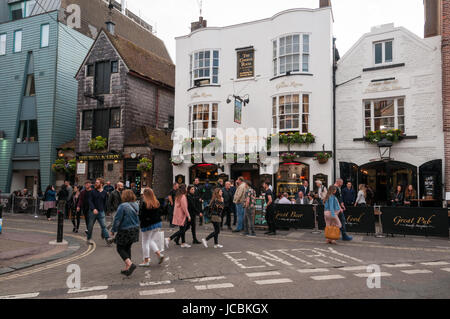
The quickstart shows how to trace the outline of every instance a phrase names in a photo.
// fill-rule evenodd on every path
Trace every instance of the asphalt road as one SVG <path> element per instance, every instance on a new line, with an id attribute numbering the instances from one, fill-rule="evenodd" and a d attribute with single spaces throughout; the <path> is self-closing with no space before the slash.
<path id="1" fill-rule="evenodd" d="M 65 235 L 77 240 L 79 246 L 72 247 L 74 254 L 66 258 L 0 276 L 0 299 L 15 298 L 60 299 L 80 298 L 93 299 L 184 299 L 188 297 L 194 299 L 291 299 L 334 298 L 338 299 L 359 298 L 367 299 L 378 298 L 450 298 L 450 240 L 412 237 L 379 238 L 357 235 L 353 242 L 341 242 L 333 246 L 325 244 L 323 234 L 313 234 L 309 231 L 285 231 L 274 237 L 268 237 L 259 232 L 257 238 L 249 238 L 224 230 L 219 239 L 224 249 L 205 248 L 200 244 L 187 249 L 172 245 L 165 253 L 167 260 L 162 265 L 158 265 L 155 257 L 150 268 L 138 268 L 130 278 L 125 278 L 120 274 L 123 264 L 114 247 L 107 247 L 100 237 L 100 228 L 96 224 L 93 238 L 96 244 L 90 247 L 86 245 L 82 234 L 72 234 L 70 222 L 66 220 Z M 5 218 L 6 227 L 25 231 L 56 232 L 56 224 L 26 216 Z M 71 274 L 66 270 L 70 266 L 80 269 L 81 289 L 69 289 L 66 282 Z M 141 262 L 142 255 L 140 243 L 133 246 L 133 261 L 137 264 Z M 210 231 L 210 225 L 200 227 L 198 238 L 205 237 Z M 379 284 L 379 288 L 368 288 L 367 282 Z M 368 275 L 378 272 L 379 282 Z M 376 270 L 367 269 L 368 265 L 378 265 Z M 166 236 L 174 231 L 166 228 Z M 190 232 L 187 236 L 187 243 L 191 242 Z M 84 223 L 81 228 L 84 232 Z"/>

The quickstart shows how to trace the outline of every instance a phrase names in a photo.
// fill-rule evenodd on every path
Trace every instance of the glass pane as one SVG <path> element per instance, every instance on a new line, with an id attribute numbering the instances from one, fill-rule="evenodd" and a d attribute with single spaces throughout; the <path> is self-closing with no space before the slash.
<path id="1" fill-rule="evenodd" d="M 284 130 L 285 128 L 285 124 L 284 117 L 280 117 L 280 130 Z"/>
<path id="2" fill-rule="evenodd" d="M 382 43 L 379 43 L 375 44 L 375 64 L 379 64 L 382 63 Z"/>
<path id="3" fill-rule="evenodd" d="M 300 104 L 296 103 L 292 105 L 294 106 L 292 107 L 294 115 L 295 114 L 299 114 L 299 105 Z"/>
<path id="4" fill-rule="evenodd" d="M 219 60 L 218 59 L 214 59 L 213 61 L 213 65 L 214 67 L 218 67 L 219 65 Z"/>
<path id="5" fill-rule="evenodd" d="M 205 51 L 204 55 L 205 59 L 210 59 L 210 51 Z"/>
<path id="6" fill-rule="evenodd" d="M 367 134 L 370 130 L 371 132 L 371 119 L 366 119 L 365 122 L 365 130 Z"/>
<path id="7" fill-rule="evenodd" d="M 20 52 L 22 49 L 22 31 L 16 31 L 14 34 L 14 52 Z"/>
<path id="8" fill-rule="evenodd" d="M 277 41 L 275 41 L 277 40 L 273 41 L 273 58 L 276 58 L 277 56 Z"/>
<path id="9" fill-rule="evenodd" d="M 404 99 L 402 98 L 400 99 L 398 99 L 398 106 L 400 107 L 404 107 Z"/>
<path id="10" fill-rule="evenodd" d="M 217 76 L 213 76 L 213 82 L 214 84 L 218 84 L 218 77 Z"/>
<path id="11" fill-rule="evenodd" d="M 393 58 L 393 50 L 392 41 L 390 41 L 385 43 L 385 62 L 392 62 Z"/>
<path id="12" fill-rule="evenodd" d="M 49 25 L 47 24 L 45 25 L 43 25 L 41 31 L 41 47 L 47 47 L 49 44 Z"/>
<path id="13" fill-rule="evenodd" d="M 6 53 L 6 34 L 1 34 L 0 37 L 0 55 L 5 55 Z"/>
<path id="14" fill-rule="evenodd" d="M 303 123 L 302 124 L 302 131 L 303 133 L 307 133 L 309 128 L 309 115 L 303 115 L 302 118 Z"/>
<path id="15" fill-rule="evenodd" d="M 215 59 L 219 59 L 219 51 L 214 51 L 213 54 L 213 58 Z"/>
<path id="16" fill-rule="evenodd" d="M 398 124 L 400 125 L 404 125 L 405 124 L 405 120 L 404 116 L 399 116 L 398 119 Z"/>
<path id="17" fill-rule="evenodd" d="M 404 114 L 404 107 L 398 107 L 398 114 L 399 116 L 403 116 Z"/>
<path id="18" fill-rule="evenodd" d="M 279 103 L 280 105 L 284 105 L 285 103 L 285 97 L 284 96 L 280 96 L 279 99 Z"/>
<path id="19" fill-rule="evenodd" d="M 273 63 L 273 71 L 274 71 L 273 75 L 276 76 L 277 74 L 277 60 L 275 59 Z"/>
<path id="20" fill-rule="evenodd" d="M 389 117 L 391 118 L 383 118 L 375 119 L 375 130 L 388 130 L 395 129 L 395 124 L 394 117 Z"/>
<path id="21" fill-rule="evenodd" d="M 25 96 L 34 96 L 36 95 L 35 90 L 35 83 L 34 74 L 32 74 L 27 76 L 27 81 L 26 85 Z"/>
<path id="22" fill-rule="evenodd" d="M 199 62 L 199 66 L 201 69 L 204 65 L 204 60 L 200 60 Z"/>
<path id="23" fill-rule="evenodd" d="M 303 58 L 303 64 L 302 71 L 305 72 L 309 72 L 309 55 L 305 55 L 304 53 Z"/>
<path id="24" fill-rule="evenodd" d="M 298 55 L 294 55 L 293 58 L 293 71 L 295 72 L 299 72 L 300 70 L 300 56 Z"/>
<path id="25" fill-rule="evenodd" d="M 204 69 L 204 75 L 205 77 L 209 77 L 210 75 L 210 69 Z"/>
<path id="26" fill-rule="evenodd" d="M 207 59 L 204 61 L 204 65 L 205 67 L 209 67 L 210 65 L 210 61 L 211 60 Z"/>
<path id="27" fill-rule="evenodd" d="M 204 56 L 204 52 L 199 52 L 199 59 L 202 60 L 203 60 Z"/>
<path id="28" fill-rule="evenodd" d="M 399 125 L 398 129 L 402 131 L 404 134 L 405 130 L 405 126 L 403 125 Z"/>
<path id="29" fill-rule="evenodd" d="M 17 143 L 23 143 L 27 141 L 27 135 L 28 125 L 28 121 L 20 121 L 19 128 L 17 136 Z"/>
<path id="30" fill-rule="evenodd" d="M 365 113 L 365 118 L 370 118 L 371 116 L 371 110 L 369 109 L 367 110 L 366 108 Z"/>
<path id="31" fill-rule="evenodd" d="M 279 113 L 280 115 L 284 115 L 285 113 L 285 106 L 284 105 L 280 105 L 279 109 Z"/>
<path id="32" fill-rule="evenodd" d="M 295 129 L 299 129 L 299 117 L 297 116 L 295 116 L 293 122 L 293 128 Z"/>
<path id="33" fill-rule="evenodd" d="M 277 126 L 277 118 L 275 117 L 273 117 L 273 128 L 275 128 L 276 130 Z"/>
<path id="34" fill-rule="evenodd" d="M 394 100 L 386 100 L 384 101 L 378 101 L 374 103 L 374 117 L 381 117 L 394 116 Z"/>
<path id="35" fill-rule="evenodd" d="M 307 94 L 303 95 L 303 102 L 304 104 L 307 103 L 309 104 L 309 95 L 305 95 Z"/>
<path id="36" fill-rule="evenodd" d="M 33 120 L 29 121 L 29 142 L 38 142 L 38 133 L 37 120 Z"/>

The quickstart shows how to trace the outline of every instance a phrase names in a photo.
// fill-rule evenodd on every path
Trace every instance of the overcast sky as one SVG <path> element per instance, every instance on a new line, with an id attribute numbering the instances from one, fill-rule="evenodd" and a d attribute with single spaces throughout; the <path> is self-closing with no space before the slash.
<path id="1" fill-rule="evenodd" d="M 423 38 L 424 16 L 423 0 L 332 0 L 334 19 L 334 35 L 337 39 L 337 45 L 342 57 L 360 37 L 374 26 L 393 22 L 397 26 L 402 26 Z M 164 41 L 175 63 L 175 37 L 190 34 L 190 23 L 198 20 L 199 12 L 198 0 L 127 0 L 127 7 L 155 27 L 157 32 L 157 36 Z M 208 26 L 226 26 L 270 17 L 281 11 L 292 8 L 317 8 L 320 0 L 279 0 L 275 1 L 261 0 L 203 0 L 203 16 L 208 22 Z"/>

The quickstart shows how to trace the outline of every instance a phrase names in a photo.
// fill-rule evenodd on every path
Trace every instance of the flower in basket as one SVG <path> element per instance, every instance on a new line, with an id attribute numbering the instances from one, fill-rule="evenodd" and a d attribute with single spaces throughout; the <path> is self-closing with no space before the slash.
<path id="1" fill-rule="evenodd" d="M 331 158 L 332 158 L 332 155 L 328 153 L 324 152 L 319 152 L 314 155 L 315 157 L 314 161 L 315 160 L 322 161 L 326 161 Z"/>
<path id="2" fill-rule="evenodd" d="M 52 164 L 52 170 L 57 173 L 65 173 L 66 171 L 66 163 L 64 159 L 59 159 L 55 160 L 54 164 Z"/>
<path id="3" fill-rule="evenodd" d="M 138 171 L 144 172 L 148 172 L 151 171 L 152 165 L 152 163 L 150 159 L 146 158 L 142 158 L 137 166 Z"/>
<path id="4" fill-rule="evenodd" d="M 88 144 L 89 148 L 92 150 L 102 150 L 107 148 L 107 138 L 101 137 L 102 136 L 98 136 L 95 138 L 90 140 Z"/>
<path id="5" fill-rule="evenodd" d="M 285 152 L 287 153 L 283 153 L 282 152 L 281 157 L 283 161 L 290 161 L 294 160 L 297 156 L 296 153 L 290 152 Z"/>
<path id="6" fill-rule="evenodd" d="M 66 170 L 69 174 L 73 174 L 75 172 L 77 163 L 76 160 L 77 159 L 71 159 L 73 160 L 69 160 L 66 164 Z"/>
<path id="7" fill-rule="evenodd" d="M 171 164 L 174 166 L 178 166 L 178 165 L 182 164 L 183 160 L 181 156 L 177 156 L 175 157 L 171 157 Z"/>

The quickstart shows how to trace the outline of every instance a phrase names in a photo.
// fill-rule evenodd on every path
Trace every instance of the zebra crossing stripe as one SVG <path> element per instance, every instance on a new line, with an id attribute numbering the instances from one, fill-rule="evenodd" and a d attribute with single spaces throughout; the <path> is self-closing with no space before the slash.
<path id="1" fill-rule="evenodd" d="M 346 271 L 354 271 L 367 270 L 368 266 L 357 266 L 353 267 L 346 267 L 338 268 L 338 269 Z"/>
<path id="2" fill-rule="evenodd" d="M 432 271 L 428 270 L 424 270 L 416 269 L 414 270 L 404 270 L 400 271 L 402 272 L 409 275 L 418 274 L 425 274 L 432 273 Z"/>
<path id="3" fill-rule="evenodd" d="M 16 295 L 0 296 L 0 299 L 23 299 L 34 298 L 38 296 L 39 296 L 40 293 L 38 291 L 37 293 L 33 293 L 21 294 Z"/>
<path id="4" fill-rule="evenodd" d="M 228 288 L 232 288 L 235 286 L 231 283 L 224 283 L 222 284 L 212 284 L 196 286 L 195 287 L 196 290 L 203 290 L 220 289 Z"/>
<path id="5" fill-rule="evenodd" d="M 363 273 L 355 274 L 355 276 L 363 278 L 366 277 L 378 276 L 379 277 L 387 277 L 392 276 L 392 274 L 384 272 L 380 272 L 382 273 Z"/>
<path id="6" fill-rule="evenodd" d="M 429 262 L 421 263 L 422 265 L 429 266 L 445 266 L 450 264 L 450 263 L 442 261 L 438 262 Z"/>
<path id="7" fill-rule="evenodd" d="M 141 287 L 150 286 L 163 285 L 167 285 L 171 283 L 171 281 L 160 281 L 158 282 L 140 282 L 140 285 Z"/>
<path id="8" fill-rule="evenodd" d="M 72 300 L 78 300 L 91 299 L 95 299 L 99 300 L 102 299 L 106 299 L 109 297 L 106 295 L 95 295 L 97 296 L 92 296 L 82 297 L 68 298 Z"/>
<path id="9" fill-rule="evenodd" d="M 271 276 L 275 276 L 280 275 L 280 273 L 276 271 L 271 271 L 269 272 L 264 272 L 250 273 L 246 273 L 247 276 L 252 278 L 253 277 L 258 277 Z"/>
<path id="10" fill-rule="evenodd" d="M 216 277 L 205 277 L 201 278 L 189 279 L 188 281 L 193 283 L 200 282 L 211 281 L 218 280 L 222 280 L 227 278 L 224 276 L 218 276 Z"/>
<path id="11" fill-rule="evenodd" d="M 344 279 L 346 278 L 340 275 L 327 275 L 325 276 L 315 276 L 309 277 L 312 279 L 318 281 L 329 280 Z"/>
<path id="12" fill-rule="evenodd" d="M 256 284 L 261 285 L 278 284 L 286 283 L 290 283 L 294 282 L 290 279 L 286 278 L 283 278 L 279 279 L 275 279 L 263 280 L 255 281 Z"/>
<path id="13" fill-rule="evenodd" d="M 403 263 L 405 264 L 385 264 L 381 265 L 384 267 L 393 268 L 398 268 L 413 267 L 411 266 L 413 265 L 409 264 Z"/>
<path id="14" fill-rule="evenodd" d="M 94 286 L 96 287 L 92 287 L 77 289 L 69 289 L 67 293 L 69 294 L 80 293 L 96 291 L 104 290 L 108 289 L 108 286 Z"/>
<path id="15" fill-rule="evenodd" d="M 148 296 L 155 295 L 166 294 L 175 293 L 175 289 L 174 288 L 171 288 L 167 289 L 161 289 L 153 290 L 141 291 L 139 292 L 140 296 Z"/>
<path id="16" fill-rule="evenodd" d="M 313 273 L 328 272 L 329 270 L 330 269 L 321 268 L 317 268 L 315 269 L 298 269 L 296 270 L 300 273 Z"/>
<path id="17" fill-rule="evenodd" d="M 441 270 L 448 272 L 450 272 L 450 268 L 442 268 Z"/>

